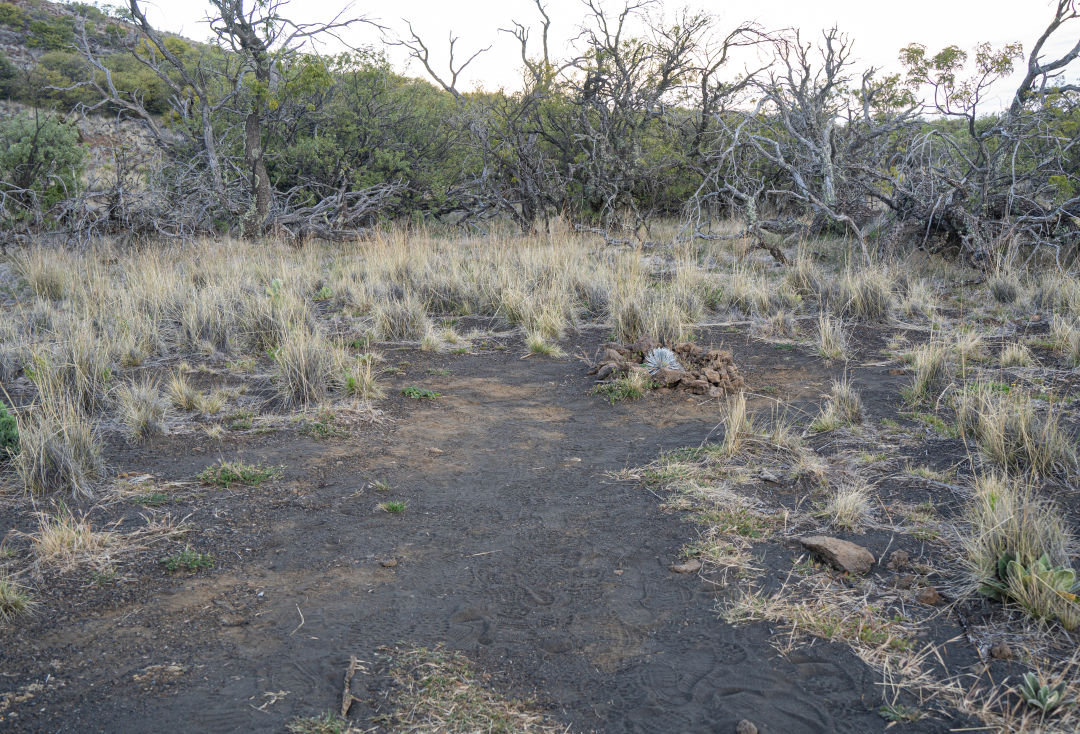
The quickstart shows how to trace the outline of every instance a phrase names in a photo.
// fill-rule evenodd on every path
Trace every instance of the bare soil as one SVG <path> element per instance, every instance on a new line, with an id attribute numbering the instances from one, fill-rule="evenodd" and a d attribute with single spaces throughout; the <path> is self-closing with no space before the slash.
<path id="1" fill-rule="evenodd" d="M 696 529 L 635 482 L 617 480 L 610 474 L 714 437 L 722 413 L 718 400 L 668 391 L 614 406 L 591 392 L 592 382 L 580 360 L 521 357 L 521 345 L 464 355 L 393 352 L 411 364 L 389 384 L 386 422 L 321 442 L 292 430 L 230 435 L 222 445 L 200 436 L 166 436 L 132 449 L 119 442 L 109 448 L 111 465 L 167 492 L 171 501 L 155 509 L 117 502 L 91 516 L 136 528 L 146 514 L 168 512 L 197 528 L 185 542 L 216 559 L 213 569 L 169 574 L 158 561 L 167 549 L 155 547 L 120 565 L 118 578 L 94 584 L 85 572 L 54 573 L 36 589 L 37 611 L 0 630 L 0 730 L 32 732 L 282 731 L 289 718 L 338 709 L 350 655 L 370 661 L 382 645 L 446 646 L 467 654 L 501 691 L 529 699 L 577 731 L 633 732 L 734 731 L 739 719 L 751 719 L 762 732 L 882 732 L 880 681 L 846 646 L 821 642 L 782 656 L 767 624 L 729 626 L 717 616 L 717 588 L 701 577 L 669 570 Z M 844 368 L 826 365 L 801 349 L 784 349 L 715 330 L 697 341 L 730 350 L 759 411 L 779 400 L 812 419 L 817 402 Z M 194 475 L 221 457 L 283 466 L 282 479 L 260 486 L 224 489 L 198 484 Z M 881 366 L 854 372 L 869 414 L 895 415 L 904 378 Z M 370 725 L 379 697 L 379 679 L 357 674 L 352 719 Z M 783 578 L 800 551 L 776 544 L 759 551 L 772 577 Z M 16 502 L 0 504 L 0 531 L 33 529 L 27 506 Z M 596 331 L 579 335 L 566 351 L 592 354 L 602 339 Z M 443 394 L 435 401 L 409 400 L 399 394 L 405 385 L 421 385 Z M 911 540 L 865 536 L 861 541 L 877 552 L 912 544 Z M 948 723 L 929 719 L 903 726 L 904 731 L 945 731 Z M 400 515 L 377 509 L 389 499 L 408 503 Z M 870 339 L 863 350 L 870 362 L 881 346 Z M 959 630 L 945 621 L 942 639 Z"/>

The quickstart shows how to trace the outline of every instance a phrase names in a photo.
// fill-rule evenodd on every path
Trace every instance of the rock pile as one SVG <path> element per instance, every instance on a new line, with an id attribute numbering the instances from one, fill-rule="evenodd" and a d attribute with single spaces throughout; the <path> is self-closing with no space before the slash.
<path id="1" fill-rule="evenodd" d="M 677 389 L 695 394 L 718 397 L 741 390 L 744 383 L 729 353 L 718 349 L 705 349 L 691 343 L 681 343 L 670 348 L 678 358 L 681 369 L 660 369 L 649 375 L 659 388 Z M 654 340 L 645 339 L 629 345 L 608 344 L 600 348 L 588 374 L 595 374 L 598 382 L 607 382 L 626 375 L 631 371 L 648 372 L 647 368 L 642 364 L 647 354 L 661 345 Z"/>

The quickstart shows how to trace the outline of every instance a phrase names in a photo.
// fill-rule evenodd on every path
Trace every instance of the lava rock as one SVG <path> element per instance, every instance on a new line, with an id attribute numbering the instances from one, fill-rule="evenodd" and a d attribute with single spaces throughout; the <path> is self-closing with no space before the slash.
<path id="1" fill-rule="evenodd" d="M 854 574 L 866 574 L 875 562 L 875 556 L 867 549 L 854 543 L 830 536 L 809 536 L 798 539 L 800 543 L 808 550 L 814 553 L 839 570 Z"/>

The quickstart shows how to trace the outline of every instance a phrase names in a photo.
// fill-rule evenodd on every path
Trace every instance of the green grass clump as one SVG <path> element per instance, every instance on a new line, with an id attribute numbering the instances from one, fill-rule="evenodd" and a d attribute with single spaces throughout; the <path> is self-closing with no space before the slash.
<path id="1" fill-rule="evenodd" d="M 332 712 L 328 712 L 320 716 L 299 717 L 292 720 L 285 726 L 289 734 L 347 734 L 353 730 L 347 720 Z"/>
<path id="2" fill-rule="evenodd" d="M 0 575 L 0 623 L 8 622 L 16 616 L 26 611 L 30 605 L 30 599 L 23 589 L 5 576 Z"/>
<path id="3" fill-rule="evenodd" d="M 18 435 L 18 428 L 16 418 L 9 411 L 5 403 L 0 400 L 0 462 L 6 461 L 11 456 L 17 453 L 19 444 Z"/>
<path id="4" fill-rule="evenodd" d="M 593 390 L 593 394 L 603 395 L 613 404 L 617 401 L 638 399 L 644 396 L 653 386 L 651 379 L 645 373 L 638 371 L 632 371 L 627 374 L 608 382 L 597 385 Z"/>
<path id="5" fill-rule="evenodd" d="M 379 504 L 377 507 L 381 510 L 390 514 L 399 514 L 404 512 L 407 508 L 407 503 L 402 501 L 388 501 Z"/>
<path id="6" fill-rule="evenodd" d="M 422 388 L 414 386 L 409 386 L 402 389 L 401 394 L 407 398 L 416 399 L 423 399 L 434 400 L 441 397 L 441 393 L 426 388 Z"/>
<path id="7" fill-rule="evenodd" d="M 220 464 L 206 467 L 197 477 L 205 483 L 221 486 L 227 488 L 234 484 L 239 484 L 249 486 L 257 486 L 266 481 L 280 477 L 282 472 L 281 467 L 265 467 L 258 465 L 251 465 L 240 462 L 221 462 Z"/>
<path id="8" fill-rule="evenodd" d="M 175 572 L 179 570 L 187 570 L 193 572 L 203 569 L 213 568 L 214 564 L 214 560 L 210 555 L 195 551 L 188 547 L 177 554 L 161 559 L 161 563 L 168 572 Z"/>

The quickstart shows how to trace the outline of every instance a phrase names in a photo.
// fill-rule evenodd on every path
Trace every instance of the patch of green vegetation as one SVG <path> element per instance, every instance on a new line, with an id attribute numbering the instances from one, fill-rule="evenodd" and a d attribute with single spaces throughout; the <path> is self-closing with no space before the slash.
<path id="1" fill-rule="evenodd" d="M 332 289 L 328 286 L 324 285 L 317 291 L 314 297 L 314 301 L 325 301 L 331 299 L 333 295 Z"/>
<path id="2" fill-rule="evenodd" d="M 879 463 L 889 460 L 888 454 L 885 452 L 871 452 L 863 450 L 857 455 L 856 459 L 860 464 L 867 465 Z"/>
<path id="3" fill-rule="evenodd" d="M 197 477 L 205 483 L 227 488 L 234 484 L 239 484 L 249 486 L 257 486 L 266 481 L 280 477 L 282 473 L 281 467 L 266 467 L 259 465 L 251 465 L 240 462 L 223 462 L 219 464 L 206 467 Z"/>
<path id="4" fill-rule="evenodd" d="M 459 347 L 454 349 L 450 350 L 450 353 L 457 355 L 467 354 L 470 350 L 466 347 Z"/>
<path id="5" fill-rule="evenodd" d="M 167 504 L 171 501 L 170 497 L 166 494 L 161 492 L 150 492 L 128 498 L 128 501 L 134 504 L 146 507 L 158 507 Z"/>
<path id="6" fill-rule="evenodd" d="M 328 712 L 320 716 L 312 717 L 296 717 L 286 724 L 286 730 L 292 734 L 347 734 L 351 729 L 349 722 L 333 712 Z"/>
<path id="7" fill-rule="evenodd" d="M 193 550 L 189 546 L 184 549 L 175 555 L 162 558 L 160 562 L 168 572 L 175 572 L 179 570 L 184 570 L 195 572 L 201 569 L 206 569 L 214 567 L 214 560 L 210 555 Z"/>
<path id="8" fill-rule="evenodd" d="M 399 514 L 404 512 L 407 508 L 407 503 L 403 501 L 386 501 L 377 505 L 377 508 L 390 514 Z"/>
<path id="9" fill-rule="evenodd" d="M 918 721 L 922 716 L 922 712 L 915 708 L 906 706 L 898 703 L 882 705 L 878 711 L 879 716 L 888 721 L 899 723 Z"/>
<path id="10" fill-rule="evenodd" d="M 15 416 L 10 413 L 5 403 L 0 400 L 0 462 L 4 461 L 15 454 L 18 450 L 19 443 L 18 428 Z"/>
<path id="11" fill-rule="evenodd" d="M 957 438 L 960 434 L 958 426 L 954 423 L 946 421 L 940 417 L 931 413 L 918 411 L 914 412 L 901 413 L 902 417 L 915 421 L 929 428 L 940 435 L 949 438 Z"/>
<path id="12" fill-rule="evenodd" d="M 249 372 L 255 369 L 256 365 L 256 362 L 253 358 L 247 357 L 231 360 L 226 363 L 226 368 L 231 371 L 238 372 Z"/>
<path id="13" fill-rule="evenodd" d="M 592 394 L 605 396 L 613 404 L 619 401 L 639 399 L 645 395 L 648 390 L 652 389 L 654 385 L 647 377 L 643 377 L 638 373 L 633 372 L 608 382 L 597 385 L 592 389 Z"/>
<path id="14" fill-rule="evenodd" d="M 414 386 L 409 386 L 402 389 L 401 394 L 407 398 L 416 399 L 423 399 L 434 400 L 441 397 L 441 393 L 436 392 L 426 388 L 422 388 Z"/>
<path id="15" fill-rule="evenodd" d="M 742 508 L 716 508 L 696 514 L 696 519 L 722 533 L 733 534 L 748 538 L 761 538 L 768 532 L 769 522 L 766 518 Z"/>
<path id="16" fill-rule="evenodd" d="M 30 605 L 30 599 L 27 593 L 17 584 L 4 576 L 0 576 L 0 622 L 7 622 L 19 614 L 27 610 Z"/>
<path id="17" fill-rule="evenodd" d="M 231 430 L 238 431 L 251 429 L 253 424 L 253 413 L 246 411 L 240 411 L 228 417 L 226 425 Z"/>
<path id="18" fill-rule="evenodd" d="M 305 423 L 301 428 L 299 432 L 303 435 L 319 440 L 347 437 L 350 433 L 337 423 L 336 415 L 331 410 L 327 409 L 320 412 L 316 420 Z"/>
<path id="19" fill-rule="evenodd" d="M 793 343 L 778 343 L 772 345 L 774 349 L 782 351 L 792 351 L 796 349 L 797 345 Z"/>
<path id="20" fill-rule="evenodd" d="M 778 395 L 780 392 L 779 388 L 772 386 L 762 386 L 759 390 L 762 394 L 771 395 Z"/>
<path id="21" fill-rule="evenodd" d="M 378 492 L 387 492 L 391 489 L 390 485 L 386 482 L 382 480 L 373 480 L 368 484 L 372 489 Z"/>
<path id="22" fill-rule="evenodd" d="M 95 571 L 90 574 L 90 581 L 95 585 L 101 587 L 107 586 L 115 583 L 118 578 L 118 573 L 112 569 Z"/>

